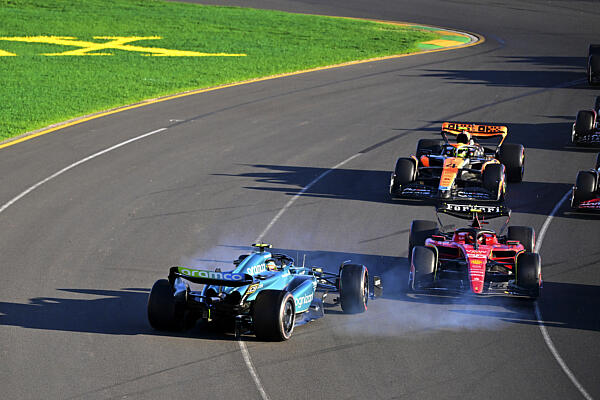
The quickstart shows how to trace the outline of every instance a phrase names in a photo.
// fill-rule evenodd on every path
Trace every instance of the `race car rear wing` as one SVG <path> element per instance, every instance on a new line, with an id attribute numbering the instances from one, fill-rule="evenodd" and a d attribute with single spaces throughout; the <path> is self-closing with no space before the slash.
<path id="1" fill-rule="evenodd" d="M 228 272 L 215 271 L 201 270 L 178 266 L 170 267 L 169 276 L 169 281 L 173 282 L 175 278 L 180 277 L 194 283 L 200 284 L 215 285 L 230 287 L 241 287 L 253 283 L 254 279 L 251 275 L 247 274 Z"/>
<path id="2" fill-rule="evenodd" d="M 472 123 L 448 122 L 444 122 L 442 125 L 442 134 L 445 140 L 447 140 L 446 134 L 457 135 L 463 132 L 467 132 L 473 136 L 473 137 L 488 138 L 501 136 L 502 138 L 498 146 L 499 148 L 509 132 L 507 126 L 497 125 L 480 125 Z"/>
<path id="3" fill-rule="evenodd" d="M 510 217 L 510 210 L 504 204 L 487 204 L 485 205 L 469 203 L 457 203 L 441 202 L 436 208 L 437 212 L 464 219 L 470 219 L 482 217 L 487 218 Z"/>

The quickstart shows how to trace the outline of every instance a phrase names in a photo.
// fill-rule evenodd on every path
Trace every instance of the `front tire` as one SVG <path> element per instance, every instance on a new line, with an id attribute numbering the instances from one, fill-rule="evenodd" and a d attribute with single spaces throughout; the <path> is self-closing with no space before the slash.
<path id="1" fill-rule="evenodd" d="M 594 54 L 589 57 L 589 72 L 588 81 L 590 85 L 597 85 L 600 80 L 600 55 Z"/>
<path id="2" fill-rule="evenodd" d="M 361 313 L 367 311 L 368 297 L 369 294 L 368 289 L 368 272 L 366 267 L 362 265 L 346 264 L 342 266 L 340 273 L 340 285 L 339 289 L 340 293 L 340 302 L 342 310 L 346 313 Z"/>
<path id="3" fill-rule="evenodd" d="M 436 254 L 434 250 L 428 247 L 422 246 L 416 246 L 413 250 L 409 280 L 409 288 L 413 291 L 421 287 L 429 285 L 434 282 L 436 266 L 437 262 L 436 258 Z"/>
<path id="4" fill-rule="evenodd" d="M 506 172 L 507 181 L 517 183 L 522 181 L 524 173 L 524 146 L 520 144 L 506 143 L 499 148 L 498 155 L 499 161 L 505 166 Z"/>
<path id="5" fill-rule="evenodd" d="M 284 341 L 289 339 L 292 334 L 295 322 L 295 303 L 292 294 L 283 290 L 262 290 L 257 296 L 254 303 L 253 318 L 256 337 L 261 340 L 272 341 Z"/>
<path id="6" fill-rule="evenodd" d="M 390 193 L 393 197 L 402 186 L 410 183 L 414 182 L 416 175 L 416 168 L 415 161 L 411 158 L 399 158 L 396 163 L 390 186 Z"/>
<path id="7" fill-rule="evenodd" d="M 533 298 L 537 298 L 540 292 L 541 272 L 541 258 L 538 253 L 525 252 L 527 253 L 522 253 L 517 257 L 516 270 L 516 282 L 517 286 L 530 291 Z"/>
<path id="8" fill-rule="evenodd" d="M 499 201 L 503 200 L 504 188 L 504 165 L 500 164 L 488 164 L 485 168 L 482 174 L 482 182 L 483 188 L 495 195 L 495 200 Z"/>
<path id="9" fill-rule="evenodd" d="M 164 278 L 155 282 L 152 288 L 148 299 L 147 310 L 148 320 L 151 326 L 157 330 L 174 331 L 183 330 L 184 314 L 182 307 L 177 304 L 173 295 L 174 291 L 169 281 Z"/>
<path id="10" fill-rule="evenodd" d="M 587 135 L 591 134 L 594 128 L 595 114 L 592 110 L 583 110 L 578 112 L 575 123 L 574 127 L 574 131 L 576 138 L 580 138 Z"/>
<path id="11" fill-rule="evenodd" d="M 596 187 L 596 174 L 591 171 L 580 171 L 577 176 L 575 185 L 573 189 L 571 208 L 577 208 L 581 202 L 593 199 Z"/>

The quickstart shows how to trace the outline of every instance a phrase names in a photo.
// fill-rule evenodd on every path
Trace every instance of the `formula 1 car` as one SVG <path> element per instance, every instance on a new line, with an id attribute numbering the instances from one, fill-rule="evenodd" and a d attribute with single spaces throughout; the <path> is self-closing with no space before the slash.
<path id="1" fill-rule="evenodd" d="M 506 235 L 501 235 L 509 220 L 510 212 L 504 205 L 482 205 L 441 203 L 436 212 L 466 219 L 473 219 L 470 227 L 457 229 L 452 232 L 443 232 L 434 221 L 414 220 L 410 229 L 409 246 L 410 271 L 408 284 L 411 291 L 427 291 L 440 290 L 471 293 L 477 295 L 506 295 L 521 296 L 534 299 L 539 296 L 542 284 L 541 273 L 541 259 L 539 254 L 533 252 L 535 240 L 534 230 L 530 227 L 522 226 L 509 226 Z M 500 233 L 481 227 L 488 222 L 483 220 L 484 215 L 489 218 L 508 217 Z"/>
<path id="2" fill-rule="evenodd" d="M 600 113 L 600 96 L 598 96 L 595 101 L 594 110 L 582 110 L 577 113 L 575 122 L 572 127 L 572 133 L 571 140 L 574 145 L 600 145 L 600 122 L 598 116 Z"/>
<path id="3" fill-rule="evenodd" d="M 521 144 L 503 143 L 508 131 L 506 126 L 443 122 L 441 133 L 443 140 L 425 139 L 419 140 L 415 156 L 398 158 L 394 171 L 391 175 L 389 191 L 392 198 L 420 198 L 472 200 L 479 201 L 483 200 L 500 201 L 504 200 L 506 182 L 521 182 L 524 171 L 524 148 Z M 495 148 L 486 147 L 479 141 L 501 137 Z M 450 143 L 447 135 L 456 135 L 456 143 Z"/>
<path id="4" fill-rule="evenodd" d="M 585 171 L 579 171 L 576 178 L 576 182 L 572 189 L 571 204 L 571 209 L 584 211 L 585 210 L 600 210 L 600 187 L 599 183 L 600 173 L 600 153 L 598 153 L 596 160 L 595 168 Z"/>
<path id="5" fill-rule="evenodd" d="M 147 311 L 150 325 L 157 330 L 180 330 L 191 327 L 199 320 L 204 320 L 225 331 L 234 332 L 236 337 L 252 332 L 261 340 L 283 341 L 290 338 L 295 326 L 324 316 L 323 301 L 329 292 L 337 292 L 340 296 L 333 301 L 339 302 L 344 313 L 361 313 L 366 311 L 369 297 L 381 294 L 381 281 L 377 276 L 373 280 L 373 293 L 370 292 L 368 269 L 363 265 L 342 263 L 337 274 L 325 272 L 320 268 L 296 267 L 291 257 L 266 251 L 272 245 L 260 243 L 252 245 L 257 249 L 251 253 L 240 256 L 234 263 L 236 268 L 229 272 L 202 270 L 179 266 L 171 267 L 167 279 L 158 280 L 153 286 L 148 301 Z M 191 284 L 205 284 L 201 290 L 191 290 Z"/>
<path id="6" fill-rule="evenodd" d="M 600 84 L 600 44 L 590 44 L 588 51 L 588 57 L 587 68 L 588 84 L 593 85 Z"/>

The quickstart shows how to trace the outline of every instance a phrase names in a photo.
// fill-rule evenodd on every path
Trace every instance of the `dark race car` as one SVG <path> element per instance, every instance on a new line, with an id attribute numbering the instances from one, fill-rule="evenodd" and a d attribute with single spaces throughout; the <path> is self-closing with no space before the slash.
<path id="1" fill-rule="evenodd" d="M 409 240 L 409 254 L 410 268 L 408 286 L 411 291 L 448 291 L 468 293 L 476 295 L 505 295 L 520 296 L 536 299 L 539 295 L 542 284 L 541 273 L 541 258 L 534 250 L 535 236 L 533 228 L 524 226 L 509 226 L 506 235 L 501 234 L 508 224 L 510 212 L 504 205 L 443 204 L 437 208 L 437 213 L 443 213 L 460 218 L 472 220 L 471 226 L 445 232 L 433 221 L 416 220 L 412 222 Z M 484 228 L 484 216 L 489 218 L 508 217 L 500 233 Z"/>
<path id="2" fill-rule="evenodd" d="M 508 131 L 505 126 L 444 122 L 441 129 L 442 140 L 426 139 L 419 140 L 415 156 L 398 158 L 394 171 L 391 175 L 389 191 L 392 198 L 445 199 L 503 201 L 505 193 L 506 182 L 522 182 L 524 170 L 524 148 L 521 144 L 504 143 Z M 451 143 L 448 139 L 448 135 L 456 136 L 456 143 Z M 494 141 L 493 148 L 484 143 Z"/>
<path id="3" fill-rule="evenodd" d="M 260 243 L 252 245 L 258 250 L 240 256 L 234 263 L 236 268 L 232 271 L 206 270 L 177 266 L 170 268 L 168 279 L 160 279 L 153 285 L 148 301 L 147 313 L 150 325 L 159 330 L 180 330 L 192 327 L 198 320 L 202 320 L 224 331 L 234 332 L 236 337 L 245 334 L 255 334 L 259 339 L 280 341 L 289 339 L 295 326 L 324 316 L 323 301 L 328 293 L 337 293 L 339 297 L 335 299 L 345 313 L 360 313 L 366 311 L 369 297 L 382 291 L 379 277 L 374 277 L 370 289 L 368 269 L 363 265 L 342 263 L 337 273 L 324 272 L 321 268 L 309 268 L 295 266 L 291 257 L 266 251 L 271 245 Z M 202 289 L 194 290 L 193 284 L 203 284 Z"/>
<path id="4" fill-rule="evenodd" d="M 597 146 L 600 145 L 600 122 L 598 116 L 600 113 L 600 96 L 597 96 L 595 102 L 593 110 L 582 110 L 577 113 L 576 119 L 572 127 L 572 133 L 571 140 L 574 145 L 593 145 Z"/>
<path id="5" fill-rule="evenodd" d="M 585 171 L 579 171 L 577 175 L 575 185 L 573 186 L 571 200 L 571 208 L 575 210 L 586 211 L 600 211 L 600 187 L 599 183 L 600 177 L 600 153 L 597 154 L 595 168 Z"/>
<path id="6" fill-rule="evenodd" d="M 600 84 L 600 44 L 591 44 L 588 50 L 587 71 L 588 83 L 591 85 L 596 85 Z"/>

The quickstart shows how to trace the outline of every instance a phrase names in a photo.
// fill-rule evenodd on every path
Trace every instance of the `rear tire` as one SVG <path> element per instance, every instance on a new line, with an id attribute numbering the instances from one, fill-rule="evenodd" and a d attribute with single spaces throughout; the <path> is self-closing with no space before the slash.
<path id="1" fill-rule="evenodd" d="M 156 330 L 175 331 L 182 330 L 184 323 L 184 308 L 177 304 L 173 295 L 174 291 L 169 281 L 164 278 L 155 282 L 152 288 L 148 299 L 147 310 L 148 319 L 151 326 Z"/>
<path id="2" fill-rule="evenodd" d="M 412 277 L 409 277 L 409 288 L 412 290 L 418 289 L 422 284 L 430 284 L 434 282 L 435 271 L 437 262 L 435 251 L 429 247 L 421 246 L 416 246 L 413 250 L 411 266 L 411 272 L 414 265 L 414 273 L 412 273 Z"/>
<path id="3" fill-rule="evenodd" d="M 442 149 L 443 141 L 438 139 L 420 139 L 417 144 L 416 153 L 416 157 L 419 158 L 423 155 L 430 154 L 440 154 Z"/>
<path id="4" fill-rule="evenodd" d="M 578 112 L 575 123 L 574 130 L 575 136 L 579 138 L 580 137 L 588 135 L 592 133 L 594 127 L 595 113 L 589 110 L 583 110 Z"/>
<path id="5" fill-rule="evenodd" d="M 516 270 L 516 284 L 520 287 L 532 291 L 532 297 L 537 298 L 539 295 L 540 290 L 541 268 L 541 258 L 538 253 L 525 252 L 527 253 L 522 253 L 517 257 Z"/>
<path id="6" fill-rule="evenodd" d="M 524 173 L 524 146 L 520 144 L 506 143 L 501 146 L 498 151 L 498 160 L 505 166 L 506 172 L 507 181 L 517 183 L 522 181 Z"/>
<path id="7" fill-rule="evenodd" d="M 399 158 L 396 163 L 394 173 L 390 187 L 390 194 L 393 195 L 401 188 L 401 186 L 406 184 L 411 183 L 415 180 L 416 174 L 416 168 L 415 161 L 411 158 Z"/>
<path id="8" fill-rule="evenodd" d="M 409 236 L 408 261 L 411 262 L 413 249 L 416 246 L 424 246 L 426 239 L 438 233 L 438 226 L 436 222 L 427 220 L 413 220 L 411 226 Z"/>
<path id="9" fill-rule="evenodd" d="M 366 267 L 362 265 L 347 264 L 342 266 L 340 273 L 340 285 L 339 289 L 340 293 L 340 302 L 342 310 L 346 313 L 362 313 L 366 311 L 368 302 L 369 290 L 368 272 Z"/>
<path id="10" fill-rule="evenodd" d="M 495 194 L 495 200 L 499 201 L 503 200 L 504 189 L 503 185 L 504 169 L 504 165 L 500 164 L 488 164 L 485 168 L 482 174 L 482 182 L 483 188 L 489 191 L 493 194 Z"/>
<path id="11" fill-rule="evenodd" d="M 572 200 L 571 204 L 572 208 L 577 208 L 580 203 L 584 201 L 593 199 L 596 187 L 596 174 L 590 171 L 580 171 L 577 176 L 576 181 L 575 187 L 573 189 Z"/>
<path id="12" fill-rule="evenodd" d="M 295 322 L 295 303 L 292 294 L 283 290 L 262 290 L 258 294 L 254 303 L 253 318 L 255 333 L 257 338 L 261 340 L 272 341 L 281 341 L 288 340 L 292 334 Z"/>
<path id="13" fill-rule="evenodd" d="M 526 226 L 508 226 L 507 239 L 510 240 L 515 240 L 520 242 L 524 247 L 526 252 L 533 252 L 535 244 L 535 233 L 533 228 Z"/>

